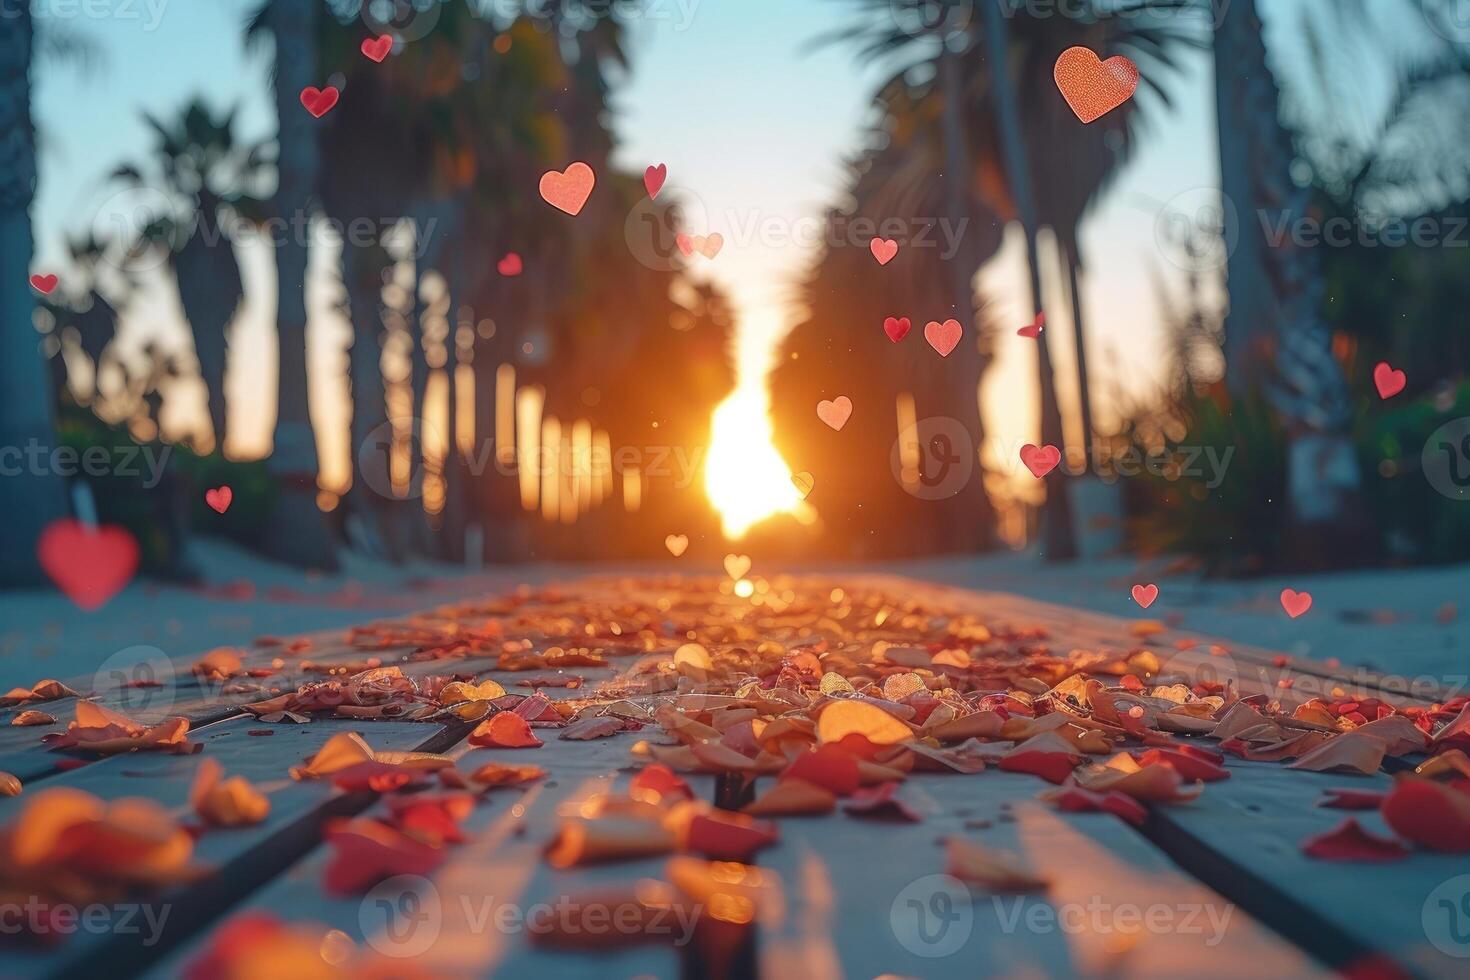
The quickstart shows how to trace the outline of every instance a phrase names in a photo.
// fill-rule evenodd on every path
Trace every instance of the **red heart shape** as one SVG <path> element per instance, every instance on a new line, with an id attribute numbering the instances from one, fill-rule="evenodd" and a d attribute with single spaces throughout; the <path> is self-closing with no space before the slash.
<path id="1" fill-rule="evenodd" d="M 1054 73 L 1056 84 L 1070 107 L 1084 124 L 1092 122 L 1128 101 L 1133 95 L 1139 83 L 1139 71 L 1134 62 L 1120 54 L 1102 62 L 1089 48 L 1077 46 L 1063 52 L 1056 63 Z"/>
<path id="2" fill-rule="evenodd" d="M 1038 479 L 1045 477 L 1059 465 L 1061 457 L 1060 451 L 1056 447 L 1049 445 L 1039 448 L 1028 443 L 1020 451 L 1020 457 L 1023 463 L 1033 474 Z"/>
<path id="3" fill-rule="evenodd" d="M 1374 370 L 1374 381 L 1381 399 L 1386 400 L 1402 392 L 1406 388 L 1407 380 L 1405 372 L 1393 369 L 1386 361 L 1377 365 Z"/>
<path id="4" fill-rule="evenodd" d="M 655 199 L 667 180 L 667 167 L 664 163 L 655 167 L 651 166 L 646 169 L 644 177 L 644 183 L 650 199 Z"/>
<path id="5" fill-rule="evenodd" d="M 1035 321 L 1029 326 L 1021 328 L 1016 332 L 1018 336 L 1034 339 L 1038 338 L 1041 334 L 1045 325 L 1045 315 L 1044 311 L 1037 314 Z"/>
<path id="6" fill-rule="evenodd" d="M 1309 593 L 1296 591 L 1288 588 L 1281 593 L 1280 600 L 1283 607 L 1290 617 L 1294 619 L 1303 615 L 1312 607 L 1313 599 Z"/>
<path id="7" fill-rule="evenodd" d="M 361 52 L 370 60 L 376 63 L 382 63 L 393 47 L 393 37 L 385 35 L 374 39 L 370 38 L 362 41 L 360 48 Z"/>
<path id="8" fill-rule="evenodd" d="M 934 350 L 946 357 L 956 348 L 963 334 L 962 326 L 957 320 L 949 319 L 942 324 L 932 321 L 925 328 L 925 338 Z"/>
<path id="9" fill-rule="evenodd" d="M 505 277 L 517 277 L 523 272 L 523 262 L 518 253 L 510 252 L 501 259 L 497 265 L 498 272 Z"/>
<path id="10" fill-rule="evenodd" d="M 46 295 L 51 294 L 58 284 L 58 277 L 52 273 L 45 275 L 32 275 L 29 281 L 33 288 Z"/>
<path id="11" fill-rule="evenodd" d="M 329 86 L 320 90 L 312 86 L 308 86 L 301 91 L 300 99 L 302 104 L 315 118 L 320 118 L 333 108 L 339 100 L 340 92 L 335 86 Z"/>
<path id="12" fill-rule="evenodd" d="M 137 543 L 129 532 L 122 528 L 109 526 L 93 528 L 72 519 L 62 519 L 47 526 L 38 541 L 38 558 L 43 568 L 62 591 L 77 605 L 86 610 L 94 610 L 102 606 L 128 584 L 137 569 L 139 554 Z"/>
<path id="13" fill-rule="evenodd" d="M 1159 594 L 1159 589 L 1157 585 L 1151 583 L 1147 585 L 1134 585 L 1131 593 L 1135 602 L 1143 609 L 1149 608 L 1156 600 Z"/>
<path id="14" fill-rule="evenodd" d="M 208 490 L 205 496 L 207 505 L 218 513 L 223 514 L 230 508 L 233 498 L 233 490 L 228 486 L 223 486 L 219 488 Z"/>
<path id="15" fill-rule="evenodd" d="M 908 317 L 899 318 L 887 317 L 884 322 L 884 330 L 889 339 L 894 343 L 898 343 L 906 337 L 911 329 L 911 322 Z"/>
<path id="16" fill-rule="evenodd" d="M 541 178 L 539 190 L 542 197 L 547 203 L 568 214 L 575 216 L 580 213 L 594 188 L 596 179 L 593 169 L 585 163 L 575 161 L 564 172 L 550 171 Z"/>
<path id="17" fill-rule="evenodd" d="M 870 250 L 880 265 L 886 265 L 896 256 L 899 250 L 899 244 L 894 240 L 886 240 L 874 237 L 870 243 Z"/>

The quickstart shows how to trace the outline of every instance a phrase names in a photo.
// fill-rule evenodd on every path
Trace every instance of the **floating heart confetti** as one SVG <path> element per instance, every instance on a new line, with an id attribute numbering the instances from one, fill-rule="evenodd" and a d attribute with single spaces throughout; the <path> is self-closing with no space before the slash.
<path id="1" fill-rule="evenodd" d="M 1031 325 L 1018 329 L 1017 334 L 1019 336 L 1031 339 L 1035 339 L 1039 338 L 1044 328 L 1046 319 L 1044 311 L 1038 313 L 1034 321 Z"/>
<path id="2" fill-rule="evenodd" d="M 233 498 L 233 490 L 228 486 L 224 486 L 214 489 L 208 490 L 205 495 L 207 505 L 218 513 L 223 514 L 230 508 Z"/>
<path id="3" fill-rule="evenodd" d="M 656 166 L 651 166 L 646 169 L 644 177 L 644 184 L 650 199 L 655 199 L 667 180 L 667 167 L 664 163 Z"/>
<path id="4" fill-rule="evenodd" d="M 1407 380 L 1405 372 L 1394 369 L 1385 361 L 1375 366 L 1373 378 L 1381 399 L 1386 400 L 1399 394 L 1406 388 Z"/>
<path id="5" fill-rule="evenodd" d="M 676 558 L 681 557 L 683 553 L 687 550 L 689 540 L 687 536 L 682 534 L 678 535 L 671 534 L 665 537 L 665 544 L 668 551 Z"/>
<path id="6" fill-rule="evenodd" d="M 1126 57 L 1119 55 L 1102 62 L 1089 48 L 1077 46 L 1063 52 L 1056 63 L 1054 73 L 1056 84 L 1073 111 L 1084 124 L 1090 123 L 1127 102 L 1133 95 L 1139 85 L 1139 72 L 1135 63 Z"/>
<path id="7" fill-rule="evenodd" d="M 63 519 L 48 525 L 38 541 L 38 555 L 41 566 L 64 593 L 81 608 L 91 610 L 101 607 L 126 586 L 137 569 L 139 554 L 137 543 L 129 532 L 119 527 L 92 528 L 72 519 Z"/>
<path id="8" fill-rule="evenodd" d="M 870 250 L 881 266 L 886 265 L 898 254 L 899 246 L 896 240 L 875 238 L 870 241 Z"/>
<path id="9" fill-rule="evenodd" d="M 1159 594 L 1159 589 L 1157 585 L 1151 583 L 1146 585 L 1135 585 L 1132 589 L 1132 596 L 1135 602 L 1142 608 L 1147 609 L 1155 602 Z"/>
<path id="10" fill-rule="evenodd" d="M 698 252 L 709 259 L 715 258 L 723 248 L 724 240 L 722 235 L 717 232 L 708 236 L 690 236 L 682 233 L 676 236 L 676 245 L 686 257 Z"/>
<path id="11" fill-rule="evenodd" d="M 840 396 L 833 400 L 824 400 L 818 403 L 817 415 L 826 424 L 835 430 L 840 431 L 850 418 L 853 408 L 851 400 L 846 396 Z"/>
<path id="12" fill-rule="evenodd" d="M 1045 477 L 1059 465 L 1061 457 L 1060 451 L 1056 447 L 1049 445 L 1038 447 L 1027 443 L 1020 451 L 1020 457 L 1023 463 L 1032 473 L 1038 479 Z"/>
<path id="13" fill-rule="evenodd" d="M 573 162 L 564 172 L 550 171 L 542 176 L 539 187 L 541 196 L 547 203 L 572 216 L 578 215 L 585 205 L 596 183 L 596 177 L 592 168 L 584 162 Z"/>
<path id="14" fill-rule="evenodd" d="M 814 478 L 809 472 L 803 471 L 792 476 L 791 481 L 793 485 L 798 491 L 804 499 L 810 495 L 814 488 Z"/>
<path id="15" fill-rule="evenodd" d="M 302 90 L 300 97 L 301 102 L 310 114 L 317 118 L 321 118 L 338 103 L 340 96 L 339 90 L 334 86 L 329 86 L 324 89 L 308 86 Z"/>
<path id="16" fill-rule="evenodd" d="M 500 275 L 507 278 L 519 276 L 523 271 L 523 262 L 518 253 L 510 252 L 498 262 L 497 269 Z"/>
<path id="17" fill-rule="evenodd" d="M 925 327 L 925 338 L 933 349 L 946 358 L 958 346 L 964 330 L 958 320 L 949 319 L 942 323 L 932 321 Z"/>
<path id="18" fill-rule="evenodd" d="M 42 294 L 49 295 L 54 291 L 58 284 L 58 277 L 54 274 L 48 274 L 44 275 L 32 275 L 29 280 L 31 286 Z"/>
<path id="19" fill-rule="evenodd" d="M 1312 606 L 1313 598 L 1309 593 L 1296 591 L 1288 588 L 1281 592 L 1280 601 L 1283 608 L 1291 618 L 1295 619 L 1305 614 Z"/>
<path id="20" fill-rule="evenodd" d="M 898 343 L 906 337 L 911 329 L 911 322 L 908 317 L 899 318 L 887 317 L 884 322 L 884 330 L 889 339 L 894 343 Z"/>
<path id="21" fill-rule="evenodd" d="M 370 38 L 362 41 L 360 48 L 362 54 L 375 63 L 382 63 L 393 48 L 393 39 L 389 34 L 374 39 Z"/>
<path id="22" fill-rule="evenodd" d="M 751 559 L 746 555 L 728 554 L 724 560 L 724 568 L 731 578 L 737 580 L 742 579 L 751 568 Z"/>

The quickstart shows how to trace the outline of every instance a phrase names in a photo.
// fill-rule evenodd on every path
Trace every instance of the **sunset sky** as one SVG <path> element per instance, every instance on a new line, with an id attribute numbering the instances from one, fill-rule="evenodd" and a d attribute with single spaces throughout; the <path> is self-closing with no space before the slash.
<path id="1" fill-rule="evenodd" d="M 814 257 L 809 233 L 842 187 L 842 160 L 856 148 L 879 71 L 857 65 L 852 50 L 831 46 L 812 51 L 811 40 L 846 22 L 851 5 L 830 0 L 673 0 L 653 6 L 660 15 L 632 25 L 632 73 L 614 94 L 620 166 L 635 174 L 651 163 L 668 163 L 670 189 L 694 204 L 691 216 L 727 237 L 726 249 L 707 269 L 735 297 L 741 320 L 736 355 L 748 390 L 757 391 L 770 350 L 790 323 L 793 287 Z M 143 109 L 167 116 L 197 92 L 219 107 L 239 104 L 242 135 L 261 137 L 274 131 L 265 52 L 245 52 L 240 28 L 251 6 L 241 0 L 154 0 L 156 24 L 142 3 L 136 19 L 91 20 L 38 17 L 38 30 L 64 29 L 92 38 L 100 56 L 90 70 L 48 61 L 37 70 L 36 113 L 42 144 L 42 175 L 37 208 L 38 269 L 64 269 L 62 235 L 113 228 L 129 198 L 118 198 L 105 178 L 123 160 L 145 158 L 149 137 L 138 115 Z M 1155 239 L 1156 219 L 1168 202 L 1196 209 L 1218 186 L 1210 57 L 1193 56 L 1172 112 L 1149 103 L 1152 124 L 1135 160 L 1085 226 L 1083 244 L 1095 397 L 1145 391 L 1166 374 L 1156 283 L 1178 273 Z M 992 440 L 986 459 L 1009 464 L 1018 445 L 1036 438 L 1037 424 L 1033 343 L 1003 332 L 982 392 Z M 265 373 L 264 380 L 233 370 L 230 390 L 257 390 L 274 375 L 270 256 L 261 249 L 244 256 L 248 296 L 234 334 L 237 360 Z M 1004 252 L 980 276 L 981 291 L 1000 323 L 1031 321 L 1019 237 L 1012 235 Z M 125 346 L 133 350 L 149 335 L 188 347 L 172 288 L 159 288 L 135 304 L 124 324 Z M 328 380 L 314 388 L 314 406 L 330 473 L 346 463 L 342 394 Z M 329 366 L 348 340 L 347 326 L 326 307 L 326 290 L 313 287 L 312 364 Z M 1263 3 L 1273 56 L 1291 74 L 1302 0 Z M 1059 297 L 1048 302 L 1051 336 L 1065 411 L 1075 405 L 1070 325 Z M 235 452 L 258 453 L 267 448 L 272 420 L 269 398 L 237 407 Z M 170 425 L 186 424 L 199 405 L 182 395 L 170 407 Z M 853 329 L 880 329 L 881 312 Z M 926 310 L 909 314 L 924 323 Z M 325 249 L 314 260 L 332 261 Z"/>

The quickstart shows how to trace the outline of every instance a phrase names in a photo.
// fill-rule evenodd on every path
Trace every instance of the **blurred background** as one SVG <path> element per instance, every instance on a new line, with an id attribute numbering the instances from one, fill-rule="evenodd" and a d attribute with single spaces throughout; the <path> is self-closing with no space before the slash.
<path id="1" fill-rule="evenodd" d="M 1057 562 L 1140 556 L 1219 576 L 1454 562 L 1470 555 L 1470 142 L 1470 6 L 1456 0 L 300 0 L 37 0 L 0 12 L 0 584 L 46 587 L 37 545 L 44 529 L 70 517 L 127 532 L 147 578 L 184 583 L 234 580 L 248 558 L 330 573 L 356 561 L 464 566 L 753 554 L 760 559 L 845 561 L 1015 551 Z M 1090 125 L 1078 122 L 1051 77 L 1060 52 L 1077 45 L 1135 61 L 1143 77 L 1135 98 Z M 598 177 L 587 207 L 573 218 L 540 200 L 537 181 L 580 160 Z M 1025 443 L 1063 449 L 1063 465 L 1039 481 L 1020 462 Z M 923 339 L 926 323 L 961 322 L 961 345 L 942 358 Z M 855 409 L 840 432 L 817 418 L 817 402 L 847 395 Z M 341 101 L 318 119 L 302 107 L 302 89 L 332 85 Z M 1379 363 L 1404 373 L 1404 389 L 1385 398 L 1374 376 Z M 662 164 L 668 182 L 650 199 L 643 173 Z M 898 257 L 879 266 L 872 239 L 896 241 Z M 889 316 L 913 322 L 897 344 L 883 330 Z M 361 46 L 391 38 L 381 63 Z M 1045 313 L 1039 337 L 1017 335 Z"/>

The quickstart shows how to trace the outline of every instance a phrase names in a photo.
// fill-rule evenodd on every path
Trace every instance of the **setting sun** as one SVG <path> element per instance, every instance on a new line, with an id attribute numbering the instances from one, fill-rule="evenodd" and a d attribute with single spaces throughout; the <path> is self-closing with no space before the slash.
<path id="1" fill-rule="evenodd" d="M 758 382 L 743 384 L 715 411 L 712 424 L 712 443 L 705 470 L 706 495 L 720 515 L 724 534 L 731 539 L 741 539 L 755 524 L 781 513 L 797 513 L 804 505 L 802 497 L 791 481 L 791 471 L 774 446 L 766 392 Z"/>

